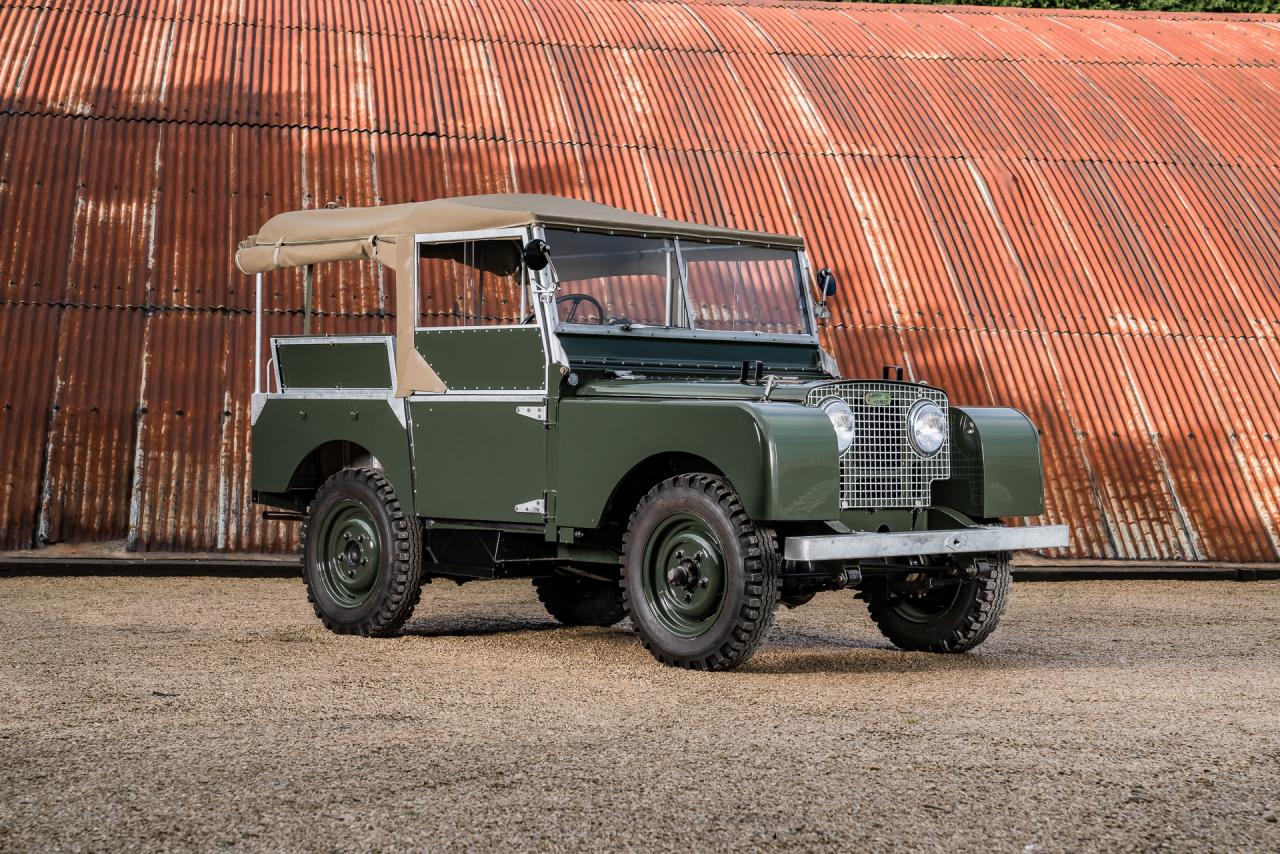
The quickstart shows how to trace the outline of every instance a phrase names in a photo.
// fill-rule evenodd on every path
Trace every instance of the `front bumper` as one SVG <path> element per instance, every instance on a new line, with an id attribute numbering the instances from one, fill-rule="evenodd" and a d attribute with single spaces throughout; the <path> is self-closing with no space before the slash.
<path id="1" fill-rule="evenodd" d="M 993 552 L 1064 547 L 1069 543 L 1069 527 L 1064 525 L 1014 527 L 984 526 L 947 530 L 877 533 L 863 532 L 825 535 L 790 537 L 785 540 L 784 555 L 785 560 L 810 563 L 818 562 L 961 553 Z"/>

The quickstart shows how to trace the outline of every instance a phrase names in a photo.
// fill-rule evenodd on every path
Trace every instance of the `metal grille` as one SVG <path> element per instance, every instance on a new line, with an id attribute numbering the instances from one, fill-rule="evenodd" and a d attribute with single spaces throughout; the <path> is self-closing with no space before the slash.
<path id="1" fill-rule="evenodd" d="M 840 501 L 843 508 L 923 507 L 931 504 L 931 485 L 934 480 L 948 479 L 950 475 L 950 437 L 933 457 L 922 457 L 908 441 L 907 417 L 912 406 L 920 400 L 931 401 L 948 413 L 948 401 L 944 392 L 915 384 L 877 381 L 835 383 L 814 388 L 809 394 L 806 403 L 813 407 L 829 397 L 839 397 L 852 409 L 855 422 L 855 441 L 840 459 Z"/>

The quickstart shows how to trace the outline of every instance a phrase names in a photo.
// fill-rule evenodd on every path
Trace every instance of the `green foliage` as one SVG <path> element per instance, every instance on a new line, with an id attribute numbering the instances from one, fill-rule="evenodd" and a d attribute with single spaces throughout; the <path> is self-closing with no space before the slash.
<path id="1" fill-rule="evenodd" d="M 1087 9 L 1130 11 L 1238 13 L 1280 13 L 1280 0 L 961 0 L 966 5 L 1028 7 L 1033 8 Z M 949 0 L 893 0 L 899 2 L 926 4 L 945 4 Z"/>

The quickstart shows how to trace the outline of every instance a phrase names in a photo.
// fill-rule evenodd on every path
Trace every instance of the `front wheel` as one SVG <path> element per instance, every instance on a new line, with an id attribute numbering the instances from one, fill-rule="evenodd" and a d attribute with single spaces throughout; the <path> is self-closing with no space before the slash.
<path id="1" fill-rule="evenodd" d="M 335 633 L 385 637 L 396 632 L 411 615 L 420 597 L 422 564 L 421 527 L 417 518 L 403 510 L 391 484 L 380 470 L 369 468 L 350 468 L 336 473 L 323 484 L 308 509 L 301 533 L 303 570 L 310 602 L 325 626 Z"/>
<path id="2" fill-rule="evenodd" d="M 975 576 L 937 587 L 912 591 L 910 587 L 900 590 L 882 590 L 867 596 L 870 617 L 884 636 L 896 646 L 904 650 L 958 653 L 969 651 L 984 641 L 995 629 L 1006 607 L 1012 583 L 1008 553 L 998 553 L 975 558 Z"/>
<path id="3" fill-rule="evenodd" d="M 662 481 L 641 500 L 629 523 L 623 542 L 621 583 L 624 607 L 646 649 L 663 664 L 691 669 L 728 670 L 748 661 L 765 637 L 779 602 L 781 561 L 773 532 L 750 521 L 734 491 L 724 479 L 708 474 L 686 474 Z"/>

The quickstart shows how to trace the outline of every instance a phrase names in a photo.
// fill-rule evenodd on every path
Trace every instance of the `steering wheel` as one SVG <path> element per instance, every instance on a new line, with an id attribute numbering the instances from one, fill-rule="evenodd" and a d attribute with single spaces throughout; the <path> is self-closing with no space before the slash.
<path id="1" fill-rule="evenodd" d="M 584 293 L 570 293 L 556 298 L 557 307 L 561 304 L 567 302 L 571 303 L 571 307 L 561 322 L 573 322 L 578 309 L 584 302 L 589 303 L 596 309 L 598 318 L 597 323 L 603 324 L 605 320 L 605 312 L 599 301 L 591 295 Z"/>
<path id="2" fill-rule="evenodd" d="M 570 293 L 558 297 L 555 301 L 557 306 L 568 301 L 573 304 L 561 322 L 573 322 L 576 313 L 580 305 L 584 302 L 590 303 L 596 309 L 598 318 L 596 323 L 601 324 L 606 323 L 604 309 L 597 299 L 587 293 Z M 533 322 L 535 315 L 531 312 L 525 320 L 525 324 Z"/>

